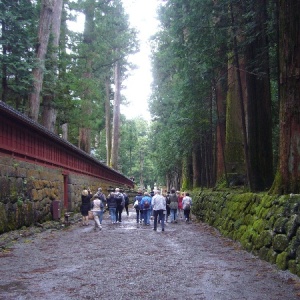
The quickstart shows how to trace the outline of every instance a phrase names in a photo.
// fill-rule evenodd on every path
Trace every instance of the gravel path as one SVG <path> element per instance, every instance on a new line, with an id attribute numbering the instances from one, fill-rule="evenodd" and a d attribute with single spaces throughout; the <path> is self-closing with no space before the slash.
<path id="1" fill-rule="evenodd" d="M 77 223 L 63 230 L 48 230 L 19 240 L 8 250 L 0 253 L 1 278 L 0 283 L 0 299 L 59 299 L 63 300 L 86 299 L 183 299 L 232 300 L 250 299 L 287 300 L 300 299 L 300 279 L 288 272 L 279 271 L 275 267 L 255 257 L 240 248 L 238 244 L 221 236 L 216 230 L 202 223 L 187 224 L 183 222 L 175 224 L 166 224 L 166 232 L 153 231 L 151 226 L 136 225 L 135 212 L 131 211 L 129 218 L 123 212 L 123 224 L 110 224 L 107 213 L 105 214 L 102 231 L 95 232 L 92 225 L 83 227 Z"/>

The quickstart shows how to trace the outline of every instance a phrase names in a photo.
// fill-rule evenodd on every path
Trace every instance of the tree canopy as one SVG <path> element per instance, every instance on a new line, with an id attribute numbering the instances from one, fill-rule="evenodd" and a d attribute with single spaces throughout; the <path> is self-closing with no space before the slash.
<path id="1" fill-rule="evenodd" d="M 298 164 L 299 156 L 297 144 L 299 92 L 299 0 L 262 1 L 258 0 L 205 0 L 201 1 L 167 0 L 161 1 L 158 12 L 160 27 L 158 32 L 151 38 L 153 83 L 149 105 L 152 121 L 148 122 L 142 119 L 128 120 L 120 113 L 120 104 L 126 102 L 121 93 L 123 81 L 133 67 L 127 58 L 138 51 L 137 30 L 131 27 L 121 0 L 81 0 L 47 1 L 19 0 L 17 5 L 8 1 L 0 2 L 1 26 L 1 99 L 87 152 L 130 177 L 134 177 L 138 185 L 153 188 L 155 184 L 163 188 L 190 189 L 201 187 L 228 187 L 243 186 L 247 190 L 280 193 L 300 193 Z M 84 17 L 83 32 L 73 31 L 69 21 L 74 21 L 79 15 Z"/>

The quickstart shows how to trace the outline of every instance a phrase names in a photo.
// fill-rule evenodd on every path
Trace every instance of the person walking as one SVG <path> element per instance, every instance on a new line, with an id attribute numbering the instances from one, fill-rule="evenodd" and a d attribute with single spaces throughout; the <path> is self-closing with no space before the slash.
<path id="1" fill-rule="evenodd" d="M 141 223 L 142 221 L 142 216 L 141 201 L 143 197 L 142 195 L 142 191 L 140 188 L 137 193 L 137 196 L 135 198 L 134 207 L 136 211 L 136 221 L 137 223 Z"/>
<path id="2" fill-rule="evenodd" d="M 89 188 L 88 189 L 84 188 L 82 191 L 81 196 L 81 204 L 80 209 L 82 216 L 82 224 L 83 226 L 87 226 L 89 225 L 88 212 L 89 211 L 91 207 L 91 203 L 90 201 L 92 197 L 92 196 L 91 192 Z"/>
<path id="3" fill-rule="evenodd" d="M 165 198 L 166 196 L 166 214 L 165 219 L 166 217 L 166 222 L 168 222 L 168 219 L 170 215 L 170 193 L 169 191 L 167 192 Z"/>
<path id="4" fill-rule="evenodd" d="M 178 218 L 182 219 L 183 217 L 183 208 L 182 203 L 183 197 L 183 193 L 179 192 L 181 191 L 176 191 L 176 194 L 178 198 Z"/>
<path id="5" fill-rule="evenodd" d="M 125 200 L 123 194 L 121 193 L 119 188 L 117 188 L 115 189 L 114 198 L 115 196 L 117 206 L 116 207 L 116 219 L 117 223 L 121 223 L 122 221 L 122 214 L 125 204 Z"/>
<path id="6" fill-rule="evenodd" d="M 129 215 L 129 199 L 128 195 L 124 192 L 123 191 L 123 195 L 125 202 L 125 210 L 128 217 Z"/>
<path id="7" fill-rule="evenodd" d="M 184 212 L 185 222 L 189 222 L 190 220 L 190 212 L 192 205 L 192 198 L 190 197 L 188 191 L 186 194 L 185 192 L 185 197 L 183 199 L 182 203 Z"/>
<path id="8" fill-rule="evenodd" d="M 178 198 L 176 194 L 176 192 L 174 188 L 171 189 L 170 198 L 170 209 L 171 223 L 177 223 L 177 218 L 178 202 Z"/>
<path id="9" fill-rule="evenodd" d="M 141 208 L 143 212 L 144 224 L 145 225 L 150 225 L 150 221 L 151 205 L 151 201 L 152 199 L 147 191 L 146 193 L 145 191 L 144 196 L 141 200 Z"/>
<path id="10" fill-rule="evenodd" d="M 113 224 L 115 224 L 117 220 L 116 217 L 116 209 L 117 205 L 116 200 L 114 196 L 114 193 L 111 192 L 107 198 L 107 203 L 109 211 L 109 213 L 112 225 Z"/>
<path id="11" fill-rule="evenodd" d="M 158 231 L 157 230 L 158 216 L 161 221 L 161 225 L 162 231 L 165 231 L 164 224 L 164 210 L 166 210 L 166 201 L 165 197 L 162 196 L 160 190 L 155 190 L 154 192 L 155 194 L 152 199 L 152 203 L 151 204 L 153 208 L 154 222 L 154 226 L 153 230 L 156 231 Z"/>
<path id="12" fill-rule="evenodd" d="M 95 225 L 94 223 L 94 230 L 97 230 L 98 227 L 100 231 L 102 229 L 102 225 L 103 211 L 104 205 L 98 194 L 95 194 L 93 197 L 92 206 L 91 204 L 92 208 L 91 210 L 93 213 Z"/>
<path id="13" fill-rule="evenodd" d="M 99 187 L 97 192 L 96 195 L 98 195 L 100 200 L 102 200 L 104 207 L 106 206 L 106 201 L 107 203 L 106 198 L 106 197 L 102 191 L 102 189 L 103 188 Z"/>
<path id="14" fill-rule="evenodd" d="M 151 204 L 150 213 L 150 219 L 153 220 L 153 208 Z M 154 195 L 154 191 L 152 190 L 150 193 L 151 201 L 152 203 L 152 199 Z"/>

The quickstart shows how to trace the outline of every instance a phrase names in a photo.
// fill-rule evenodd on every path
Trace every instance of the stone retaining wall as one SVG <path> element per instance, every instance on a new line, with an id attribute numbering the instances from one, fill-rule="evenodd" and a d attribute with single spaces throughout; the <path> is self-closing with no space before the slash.
<path id="1" fill-rule="evenodd" d="M 78 212 L 81 200 L 81 192 L 84 187 L 90 187 L 92 192 L 96 192 L 98 187 L 102 187 L 104 193 L 107 194 L 109 190 L 115 188 L 110 182 L 87 176 L 71 173 L 67 177 L 67 194 L 68 202 L 66 210 L 64 207 L 64 179 L 63 170 L 59 169 L 51 168 L 40 165 L 18 160 L 9 156 L 0 158 L 0 234 L 12 230 L 20 228 L 23 226 L 29 226 L 37 222 L 40 223 L 52 219 L 53 215 L 53 200 L 60 200 L 60 213 L 63 217 L 65 210 L 69 211 Z"/>
<path id="2" fill-rule="evenodd" d="M 193 193 L 193 213 L 199 219 L 211 225 L 216 228 L 224 235 L 240 242 L 243 247 L 263 259 L 278 266 L 282 270 L 289 269 L 291 272 L 300 276 L 300 195 L 272 196 L 265 194 L 224 192 L 207 192 Z"/>

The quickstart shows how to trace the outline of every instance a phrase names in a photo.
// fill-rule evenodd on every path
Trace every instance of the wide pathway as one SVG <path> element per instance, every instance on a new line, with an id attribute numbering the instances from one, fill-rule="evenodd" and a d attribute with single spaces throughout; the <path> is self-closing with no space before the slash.
<path id="1" fill-rule="evenodd" d="M 182 222 L 175 224 L 166 224 L 166 232 L 153 231 L 151 226 L 138 225 L 135 221 L 135 212 L 131 211 L 128 218 L 123 212 L 123 224 L 110 224 L 106 213 L 102 231 L 94 231 L 92 225 L 83 227 L 76 223 L 64 230 L 49 230 L 16 242 L 8 252 L 0 253 L 0 299 L 47 299 L 52 300 L 97 299 L 119 300 L 132 299 L 178 299 L 235 300 L 250 299 L 287 300 L 300 299 L 300 279 L 288 272 L 279 271 L 275 267 L 255 257 L 240 248 L 238 244 L 220 236 L 216 230 L 202 223 L 193 222 L 189 224 Z"/>

